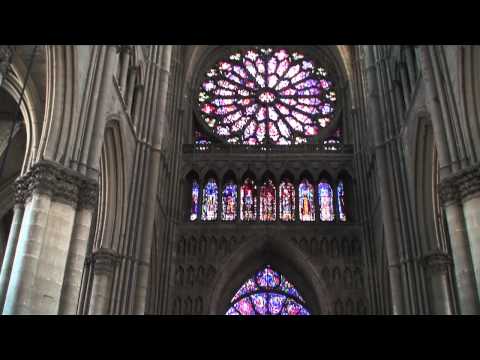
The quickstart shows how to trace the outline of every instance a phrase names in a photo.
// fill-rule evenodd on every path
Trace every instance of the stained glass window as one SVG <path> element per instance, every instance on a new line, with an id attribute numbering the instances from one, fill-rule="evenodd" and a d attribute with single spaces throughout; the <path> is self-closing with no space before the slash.
<path id="1" fill-rule="evenodd" d="M 226 315 L 311 315 L 305 306 L 305 301 L 295 287 L 287 280 L 285 276 L 277 272 L 268 265 L 262 270 L 257 272 L 255 276 L 246 281 L 235 294 L 231 301 L 231 307 L 227 310 Z"/>
<path id="2" fill-rule="evenodd" d="M 339 217 L 340 221 L 346 221 L 347 219 L 345 211 L 344 189 L 343 181 L 339 181 L 337 188 L 338 209 Z"/>
<path id="3" fill-rule="evenodd" d="M 191 204 L 190 219 L 191 221 L 195 221 L 198 217 L 199 201 L 199 196 L 200 188 L 198 183 L 195 179 L 192 183 L 192 195 Z"/>
<path id="4" fill-rule="evenodd" d="M 320 221 L 334 221 L 333 195 L 332 189 L 328 182 L 324 181 L 320 181 L 318 185 L 318 193 L 320 212 Z"/>
<path id="5" fill-rule="evenodd" d="M 260 221 L 276 221 L 276 190 L 272 180 L 268 179 L 260 189 Z"/>
<path id="6" fill-rule="evenodd" d="M 206 184 L 203 190 L 202 218 L 200 218 L 204 221 L 211 221 L 217 219 L 218 199 L 218 189 L 216 181 L 213 179 L 209 179 Z"/>
<path id="7" fill-rule="evenodd" d="M 201 117 L 208 127 L 216 134 L 230 143 L 239 143 L 253 145 L 262 144 L 268 141 L 274 144 L 284 145 L 305 143 L 308 138 L 318 134 L 320 128 L 326 127 L 332 120 L 335 106 L 336 96 L 332 82 L 327 77 L 326 71 L 300 53 L 281 49 L 260 48 L 236 53 L 218 63 L 208 71 L 200 89 L 198 100 Z"/>
<path id="8" fill-rule="evenodd" d="M 314 192 L 314 188 L 312 184 L 305 178 L 299 185 L 299 217 L 301 221 L 315 221 L 315 209 Z"/>
<path id="9" fill-rule="evenodd" d="M 295 221 L 295 187 L 289 180 L 285 180 L 280 183 L 279 189 L 279 200 L 280 198 L 279 214 L 280 220 L 285 221 Z"/>
<path id="10" fill-rule="evenodd" d="M 237 186 L 232 180 L 225 185 L 222 196 L 222 220 L 227 221 L 233 221 L 236 219 L 237 207 Z"/>
<path id="11" fill-rule="evenodd" d="M 342 144 L 342 135 L 341 130 L 342 129 L 338 128 L 333 135 L 324 140 L 323 145 L 324 143 L 324 149 L 330 151 L 335 151 L 340 149 Z"/>
<path id="12" fill-rule="evenodd" d="M 204 134 L 197 130 L 195 132 L 195 144 L 198 145 L 207 145 L 211 144 L 211 142 Z"/>
<path id="13" fill-rule="evenodd" d="M 240 192 L 240 200 L 241 204 L 240 219 L 243 221 L 249 221 L 256 220 L 256 186 L 253 180 L 247 177 L 241 187 Z"/>

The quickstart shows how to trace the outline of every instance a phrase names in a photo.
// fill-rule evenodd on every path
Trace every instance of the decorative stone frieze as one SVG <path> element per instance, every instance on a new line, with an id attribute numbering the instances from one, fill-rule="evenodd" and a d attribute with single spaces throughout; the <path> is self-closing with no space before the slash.
<path id="1" fill-rule="evenodd" d="M 439 186 L 439 195 L 443 205 L 449 204 L 453 202 L 459 202 L 471 196 L 480 195 L 480 163 L 468 168 L 460 171 L 442 180 Z"/>
<path id="2" fill-rule="evenodd" d="M 95 274 L 105 274 L 112 273 L 114 269 L 115 265 L 117 261 L 117 256 L 116 252 L 111 249 L 105 248 L 99 248 L 93 252 L 91 258 Z"/>
<path id="3" fill-rule="evenodd" d="M 439 251 L 440 252 L 433 252 L 427 255 L 423 259 L 424 265 L 431 274 L 446 273 L 449 267 L 452 263 L 451 257 L 447 254 Z"/>
<path id="4" fill-rule="evenodd" d="M 33 192 L 49 195 L 55 201 L 61 202 L 70 205 L 75 208 L 93 208 L 96 206 L 98 197 L 98 183 L 93 180 L 51 161 L 42 160 L 33 165 L 31 169 L 23 176 L 17 179 L 15 183 L 15 200 L 17 204 L 24 203 L 32 196 Z"/>

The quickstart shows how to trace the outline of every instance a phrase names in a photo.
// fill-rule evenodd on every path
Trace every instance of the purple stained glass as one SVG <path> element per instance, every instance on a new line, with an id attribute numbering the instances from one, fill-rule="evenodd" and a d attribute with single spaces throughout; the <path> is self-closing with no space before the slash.
<path id="1" fill-rule="evenodd" d="M 273 288 L 277 287 L 280 283 L 280 278 L 278 274 L 269 267 L 267 267 L 262 271 L 258 272 L 256 276 L 256 282 L 260 287 L 265 288 Z"/>
<path id="2" fill-rule="evenodd" d="M 286 299 L 286 295 L 276 294 L 270 294 L 268 301 L 268 311 L 269 311 L 271 315 L 278 315 L 280 312 Z"/>
<path id="3" fill-rule="evenodd" d="M 324 181 L 320 181 L 318 185 L 318 192 L 320 212 L 320 221 L 334 221 L 333 194 L 332 189 L 328 182 Z"/>
<path id="4" fill-rule="evenodd" d="M 343 181 L 339 181 L 337 188 L 338 209 L 339 217 L 340 221 L 346 221 L 347 219 L 345 211 L 344 189 Z"/>
<path id="5" fill-rule="evenodd" d="M 226 313 L 226 315 L 240 315 L 237 310 L 233 307 L 230 307 Z"/>
<path id="6" fill-rule="evenodd" d="M 258 288 L 253 278 L 251 278 L 245 282 L 232 299 L 231 301 L 233 302 L 244 295 L 255 291 L 259 289 Z"/>
<path id="7" fill-rule="evenodd" d="M 225 185 L 222 196 L 222 220 L 227 221 L 233 221 L 236 219 L 237 209 L 237 186 L 234 182 L 230 182 Z"/>
<path id="8" fill-rule="evenodd" d="M 272 180 L 268 179 L 265 183 L 260 189 L 260 221 L 276 221 L 276 190 L 273 184 Z"/>
<path id="9" fill-rule="evenodd" d="M 244 182 L 240 189 L 240 220 L 245 221 L 251 221 L 256 220 L 256 187 L 253 181 L 248 177 Z"/>
<path id="10" fill-rule="evenodd" d="M 267 303 L 268 299 L 268 294 L 266 293 L 256 293 L 258 294 L 254 294 L 250 295 L 250 299 L 253 304 L 255 308 L 255 311 L 260 315 L 267 315 L 267 314 L 269 310 Z"/>
<path id="11" fill-rule="evenodd" d="M 249 145 L 256 145 L 268 142 L 281 145 L 305 143 L 309 137 L 316 136 L 320 128 L 328 125 L 333 118 L 336 99 L 332 83 L 327 77 L 326 71 L 299 53 L 291 53 L 285 49 L 259 48 L 236 53 L 219 62 L 207 72 L 206 77 L 201 85 L 198 99 L 201 117 L 217 136 L 223 137 L 228 143 L 241 143 Z M 294 122 L 287 120 L 287 116 L 295 117 Z M 310 127 L 304 127 L 296 122 L 297 121 Z"/>
<path id="12" fill-rule="evenodd" d="M 305 302 L 299 293 L 291 283 L 281 274 L 279 274 L 268 265 L 262 270 L 257 272 L 254 278 L 249 278 L 239 289 L 231 300 L 232 305 L 225 315 L 237 315 L 238 313 L 244 315 L 251 315 L 255 314 L 262 315 L 310 315 L 309 311 L 304 307 Z"/>
<path id="13" fill-rule="evenodd" d="M 200 188 L 198 183 L 195 179 L 192 183 L 192 201 L 190 219 L 191 221 L 195 221 L 198 217 L 199 203 L 199 196 Z"/>
<path id="14" fill-rule="evenodd" d="M 202 217 L 200 218 L 204 221 L 211 221 L 217 219 L 218 199 L 218 190 L 216 181 L 213 179 L 209 179 L 206 184 L 203 191 Z"/>
<path id="15" fill-rule="evenodd" d="M 235 303 L 234 306 L 237 311 L 242 315 L 255 315 L 255 312 L 252 304 L 249 299 L 250 298 L 242 298 L 242 299 Z"/>

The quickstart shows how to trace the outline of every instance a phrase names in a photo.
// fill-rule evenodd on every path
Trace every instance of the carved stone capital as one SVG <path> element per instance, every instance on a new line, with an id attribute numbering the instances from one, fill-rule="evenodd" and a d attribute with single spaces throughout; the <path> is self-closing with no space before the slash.
<path id="1" fill-rule="evenodd" d="M 433 252 L 424 256 L 423 260 L 424 264 L 428 271 L 432 274 L 437 274 L 446 273 L 449 267 L 452 263 L 451 257 L 447 254 L 443 252 L 439 251 L 437 252 Z"/>
<path id="2" fill-rule="evenodd" d="M 7 69 L 9 61 L 11 55 L 11 51 L 8 46 L 0 46 L 0 82 Z"/>
<path id="3" fill-rule="evenodd" d="M 443 205 L 446 205 L 453 202 L 460 202 L 472 196 L 480 195 L 480 164 L 476 164 L 476 165 L 460 171 L 442 180 L 439 185 L 439 195 Z"/>
<path id="4" fill-rule="evenodd" d="M 116 252 L 111 249 L 105 248 L 100 248 L 95 250 L 92 254 L 92 261 L 95 274 L 108 274 L 113 273 L 114 268 L 117 261 L 117 256 Z"/>
<path id="5" fill-rule="evenodd" d="M 67 204 L 75 208 L 92 208 L 96 206 L 98 195 L 98 183 L 76 172 L 62 166 L 54 162 L 43 160 L 33 165 L 31 169 L 23 176 L 16 181 L 16 193 L 15 198 L 17 203 L 23 203 L 29 199 L 34 192 L 49 195 L 53 200 Z"/>
<path id="6" fill-rule="evenodd" d="M 116 47 L 117 53 L 121 53 L 125 52 L 129 54 L 132 54 L 133 52 L 133 46 L 131 45 L 116 45 Z"/>

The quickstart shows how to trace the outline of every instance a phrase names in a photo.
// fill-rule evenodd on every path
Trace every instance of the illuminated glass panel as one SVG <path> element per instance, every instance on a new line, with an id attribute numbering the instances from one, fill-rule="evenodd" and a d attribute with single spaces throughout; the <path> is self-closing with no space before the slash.
<path id="1" fill-rule="evenodd" d="M 295 287 L 287 280 L 285 276 L 277 272 L 268 265 L 259 271 L 251 278 L 246 281 L 235 294 L 231 301 L 230 306 L 225 315 L 310 315 L 309 311 L 305 306 L 305 301 Z"/>
<path id="2" fill-rule="evenodd" d="M 213 179 L 209 179 L 206 184 L 203 191 L 202 215 L 201 219 L 204 221 L 211 221 L 217 219 L 218 203 L 218 189 L 216 181 Z"/>
<path id="3" fill-rule="evenodd" d="M 192 183 L 192 195 L 191 204 L 190 219 L 191 221 L 195 221 L 198 217 L 199 203 L 199 196 L 200 188 L 198 183 L 195 179 Z"/>
<path id="4" fill-rule="evenodd" d="M 268 141 L 274 144 L 284 145 L 305 143 L 308 138 L 319 134 L 319 129 L 325 127 L 332 121 L 335 108 L 336 97 L 333 83 L 328 78 L 325 70 L 299 53 L 281 49 L 260 48 L 238 52 L 220 61 L 206 73 L 206 76 L 199 89 L 198 104 L 202 119 L 213 133 L 224 138 L 227 142 L 253 145 L 262 144 Z"/>
<path id="5" fill-rule="evenodd" d="M 222 196 L 222 220 L 227 221 L 233 221 L 236 219 L 237 209 L 237 185 L 232 182 L 230 182 L 225 185 Z"/>
<path id="6" fill-rule="evenodd" d="M 273 184 L 272 180 L 268 179 L 260 189 L 260 221 L 276 221 L 276 190 Z"/>
<path id="7" fill-rule="evenodd" d="M 251 221 L 256 220 L 256 186 L 253 180 L 247 177 L 241 187 L 240 192 L 240 201 L 241 205 L 240 212 L 240 219 L 243 221 Z"/>
<path id="8" fill-rule="evenodd" d="M 299 185 L 299 217 L 301 221 L 309 222 L 310 221 L 315 221 L 315 209 L 314 192 L 314 188 L 312 184 L 305 178 Z"/>
<path id="9" fill-rule="evenodd" d="M 279 187 L 279 200 L 280 198 L 279 214 L 280 220 L 285 221 L 295 221 L 295 188 L 293 184 L 288 180 L 284 180 L 286 181 L 282 181 Z"/>
<path id="10" fill-rule="evenodd" d="M 340 181 L 337 186 L 337 192 L 338 206 L 339 220 L 342 221 L 347 221 L 345 210 L 344 187 L 343 182 L 344 181 Z"/>
<path id="11" fill-rule="evenodd" d="M 328 182 L 322 180 L 318 185 L 318 193 L 320 212 L 320 221 L 334 221 L 333 194 L 332 189 Z"/>

